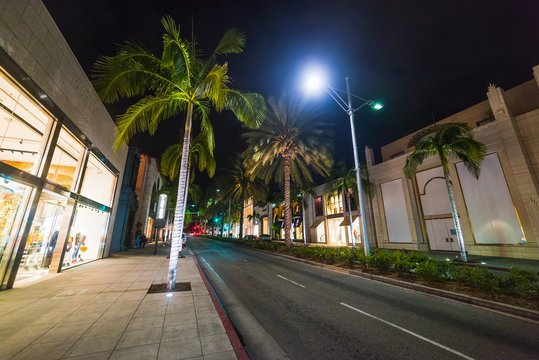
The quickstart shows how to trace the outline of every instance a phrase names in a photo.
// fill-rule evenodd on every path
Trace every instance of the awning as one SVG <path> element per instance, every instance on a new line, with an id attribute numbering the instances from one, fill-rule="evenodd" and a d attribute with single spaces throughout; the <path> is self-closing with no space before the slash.
<path id="1" fill-rule="evenodd" d="M 318 220 L 314 220 L 310 227 L 312 229 L 316 228 L 320 224 L 325 220 L 323 219 L 316 219 Z"/>
<path id="2" fill-rule="evenodd" d="M 346 216 L 339 226 L 349 226 L 350 224 L 350 220 L 349 216 Z M 356 216 L 353 216 L 353 220 L 351 221 L 355 221 L 358 217 L 357 214 Z"/>

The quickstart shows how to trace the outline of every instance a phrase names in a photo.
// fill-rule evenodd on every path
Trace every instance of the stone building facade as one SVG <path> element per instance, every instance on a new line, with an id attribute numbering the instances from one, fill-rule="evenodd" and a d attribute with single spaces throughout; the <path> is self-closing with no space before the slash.
<path id="1" fill-rule="evenodd" d="M 494 85 L 489 85 L 485 100 L 438 122 L 440 124 L 453 122 L 466 123 L 473 129 L 475 139 L 486 145 L 486 155 L 479 180 L 475 180 L 462 165 L 454 162 L 449 167 L 466 249 L 471 254 L 535 259 L 539 258 L 539 65 L 533 69 L 535 78 L 506 91 Z M 408 146 L 411 138 L 426 130 L 422 129 L 381 148 L 383 161 L 375 165 L 371 150 L 367 148 L 366 155 L 371 182 L 375 183 L 378 191 L 372 202 L 373 215 L 370 230 L 379 248 L 426 250 L 459 251 L 446 189 L 443 183 L 441 165 L 436 157 L 430 157 L 419 167 L 415 177 L 407 179 L 402 171 L 408 154 L 415 150 Z"/>

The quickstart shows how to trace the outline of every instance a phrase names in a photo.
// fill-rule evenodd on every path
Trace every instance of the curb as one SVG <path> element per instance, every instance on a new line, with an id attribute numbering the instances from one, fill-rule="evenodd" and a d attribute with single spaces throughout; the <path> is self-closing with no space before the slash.
<path id="1" fill-rule="evenodd" d="M 390 278 L 378 275 L 371 274 L 356 270 L 352 270 L 326 264 L 319 263 L 311 260 L 298 258 L 288 255 L 273 252 L 265 250 L 248 247 L 242 245 L 234 244 L 235 245 L 276 256 L 330 270 L 355 276 L 396 286 L 440 297 L 449 299 L 460 302 L 478 306 L 492 310 L 535 321 L 539 321 L 539 311 L 536 311 L 502 303 L 453 292 Z"/>
<path id="2" fill-rule="evenodd" d="M 190 252 L 194 260 L 194 262 L 209 293 L 214 305 L 221 320 L 234 351 L 238 360 L 250 360 L 231 322 L 227 316 L 222 306 L 209 282 L 203 272 L 194 253 L 191 250 Z"/>

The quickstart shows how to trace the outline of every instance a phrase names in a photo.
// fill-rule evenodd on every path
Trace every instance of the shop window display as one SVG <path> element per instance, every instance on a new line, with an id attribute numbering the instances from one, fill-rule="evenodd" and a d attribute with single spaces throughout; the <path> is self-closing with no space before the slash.
<path id="1" fill-rule="evenodd" d="M 0 184 L 0 261 L 2 261 L 9 242 L 16 234 L 17 230 L 15 222 L 16 217 L 19 212 L 24 206 L 30 190 L 28 187 L 18 183 L 4 179 L 0 179 L 1 183 Z"/>
<path id="2" fill-rule="evenodd" d="M 42 108 L 12 80 L 0 69 L 0 161 L 27 172 L 34 173 L 36 164 L 42 147 L 43 135 L 52 119 L 50 115 Z"/>
<path id="3" fill-rule="evenodd" d="M 327 212 L 328 215 L 331 215 L 343 213 L 343 203 L 342 194 L 340 191 L 339 193 L 335 193 L 331 195 L 328 195 L 328 199 Z"/>
<path id="4" fill-rule="evenodd" d="M 51 192 L 43 190 L 36 211 L 26 243 L 23 255 L 17 275 L 18 280 L 45 273 L 49 268 L 52 258 L 53 253 L 56 249 L 56 245 L 67 200 L 66 198 Z"/>
<path id="5" fill-rule="evenodd" d="M 109 213 L 101 211 L 92 207 L 82 204 L 78 204 L 76 211 L 75 218 L 68 237 L 65 254 L 63 259 L 62 268 L 68 267 L 88 261 L 98 259 L 102 254 L 105 242 L 105 237 L 108 225 Z"/>
<path id="6" fill-rule="evenodd" d="M 74 184 L 75 177 L 78 163 L 84 152 L 84 148 L 82 144 L 63 127 L 61 128 L 57 144 L 54 150 L 53 156 L 47 176 L 48 179 L 65 187 L 71 189 Z"/>
<path id="7" fill-rule="evenodd" d="M 116 177 L 105 165 L 104 166 L 94 154 L 90 154 L 87 166 L 86 167 L 84 178 L 81 190 L 81 194 L 84 196 L 107 206 L 111 206 L 116 182 Z"/>

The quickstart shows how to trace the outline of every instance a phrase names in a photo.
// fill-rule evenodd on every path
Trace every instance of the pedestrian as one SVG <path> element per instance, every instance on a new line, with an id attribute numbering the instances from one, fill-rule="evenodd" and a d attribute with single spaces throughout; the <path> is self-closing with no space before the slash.
<path id="1" fill-rule="evenodd" d="M 147 240 L 146 236 L 142 235 L 141 244 L 142 242 L 142 248 L 144 248 L 146 244 Z"/>

